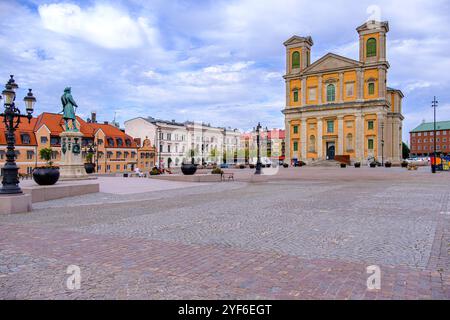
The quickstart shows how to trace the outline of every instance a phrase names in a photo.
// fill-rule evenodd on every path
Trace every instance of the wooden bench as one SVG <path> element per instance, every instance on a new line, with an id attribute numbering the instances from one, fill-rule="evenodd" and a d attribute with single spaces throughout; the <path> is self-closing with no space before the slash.
<path id="1" fill-rule="evenodd" d="M 222 173 L 221 175 L 221 179 L 222 181 L 226 181 L 233 180 L 234 182 L 234 173 Z"/>

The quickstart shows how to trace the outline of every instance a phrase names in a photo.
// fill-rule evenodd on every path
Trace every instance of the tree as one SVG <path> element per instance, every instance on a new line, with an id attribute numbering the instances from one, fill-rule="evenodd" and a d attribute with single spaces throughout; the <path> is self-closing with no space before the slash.
<path id="1" fill-rule="evenodd" d="M 405 142 L 402 142 L 402 157 L 403 159 L 407 159 L 408 158 L 410 153 L 410 149 L 409 148 Z"/>

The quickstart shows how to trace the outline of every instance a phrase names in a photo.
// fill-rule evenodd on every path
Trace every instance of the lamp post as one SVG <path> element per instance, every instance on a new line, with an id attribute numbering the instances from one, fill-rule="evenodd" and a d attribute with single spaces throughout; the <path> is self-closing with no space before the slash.
<path id="1" fill-rule="evenodd" d="M 15 105 L 16 91 L 18 87 L 12 75 L 11 75 L 9 80 L 5 86 L 5 90 L 3 90 L 2 94 L 4 98 L 4 113 L 0 114 L 3 118 L 5 124 L 7 143 L 6 162 L 3 168 L 3 174 L 2 187 L 0 190 L 0 194 L 6 195 L 9 194 L 21 194 L 22 192 L 19 185 L 18 173 L 19 169 L 15 161 L 16 157 L 15 150 L 15 131 L 19 126 L 23 117 L 27 118 L 30 123 L 36 100 L 32 93 L 31 88 L 24 99 L 27 115 L 22 115 L 19 109 Z"/>
<path id="2" fill-rule="evenodd" d="M 260 150 L 260 132 L 261 126 L 259 122 L 256 128 L 256 130 L 257 138 L 256 136 L 257 142 L 257 160 L 255 174 L 261 174 L 261 167 Z"/>
<path id="3" fill-rule="evenodd" d="M 382 154 L 382 168 L 384 165 L 384 122 L 381 122 L 381 133 L 382 137 L 381 138 Z"/>
<path id="4" fill-rule="evenodd" d="M 93 143 L 85 146 L 84 152 L 85 152 L 87 156 L 89 154 L 93 156 L 95 155 L 95 172 L 98 172 L 98 150 L 97 145 L 95 142 Z"/>
<path id="5" fill-rule="evenodd" d="M 436 173 L 436 110 L 438 103 L 435 96 L 432 102 L 432 106 L 434 110 L 434 130 L 433 128 L 434 137 L 433 141 L 434 143 L 434 147 L 433 151 L 434 157 L 433 161 L 431 161 L 431 167 L 432 173 Z"/>

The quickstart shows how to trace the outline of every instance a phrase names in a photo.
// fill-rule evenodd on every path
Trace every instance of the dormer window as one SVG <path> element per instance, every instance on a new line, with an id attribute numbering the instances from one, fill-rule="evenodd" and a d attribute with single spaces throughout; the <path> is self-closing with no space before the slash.
<path id="1" fill-rule="evenodd" d="M 122 147 L 123 145 L 123 140 L 121 138 L 117 138 L 116 140 L 117 144 L 118 147 Z"/>
<path id="2" fill-rule="evenodd" d="M 366 57 L 372 57 L 376 56 L 376 52 L 377 50 L 376 46 L 377 46 L 375 38 L 371 38 L 367 40 L 366 47 Z"/>
<path id="3" fill-rule="evenodd" d="M 110 147 L 114 146 L 114 140 L 112 138 L 108 138 L 107 140 L 108 144 L 108 146 L 112 146 Z"/>
<path id="4" fill-rule="evenodd" d="M 21 134 L 22 145 L 23 144 L 30 144 L 30 135 L 28 134 Z"/>
<path id="5" fill-rule="evenodd" d="M 126 139 L 125 142 L 126 146 L 129 147 L 131 146 L 131 140 L 130 139 Z"/>
<path id="6" fill-rule="evenodd" d="M 300 68 L 300 53 L 298 51 L 294 51 L 292 55 L 292 69 L 299 68 Z"/>

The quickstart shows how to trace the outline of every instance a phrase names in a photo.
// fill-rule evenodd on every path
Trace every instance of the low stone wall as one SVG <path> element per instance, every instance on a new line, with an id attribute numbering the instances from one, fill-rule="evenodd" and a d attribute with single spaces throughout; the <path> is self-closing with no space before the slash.
<path id="1" fill-rule="evenodd" d="M 74 196 L 77 196 L 92 193 L 96 193 L 100 190 L 99 183 L 90 183 L 88 182 L 84 183 L 80 182 L 74 183 L 64 182 L 49 186 L 38 186 L 40 185 L 32 186 L 22 187 L 23 192 L 30 195 L 33 203 L 40 202 Z"/>

